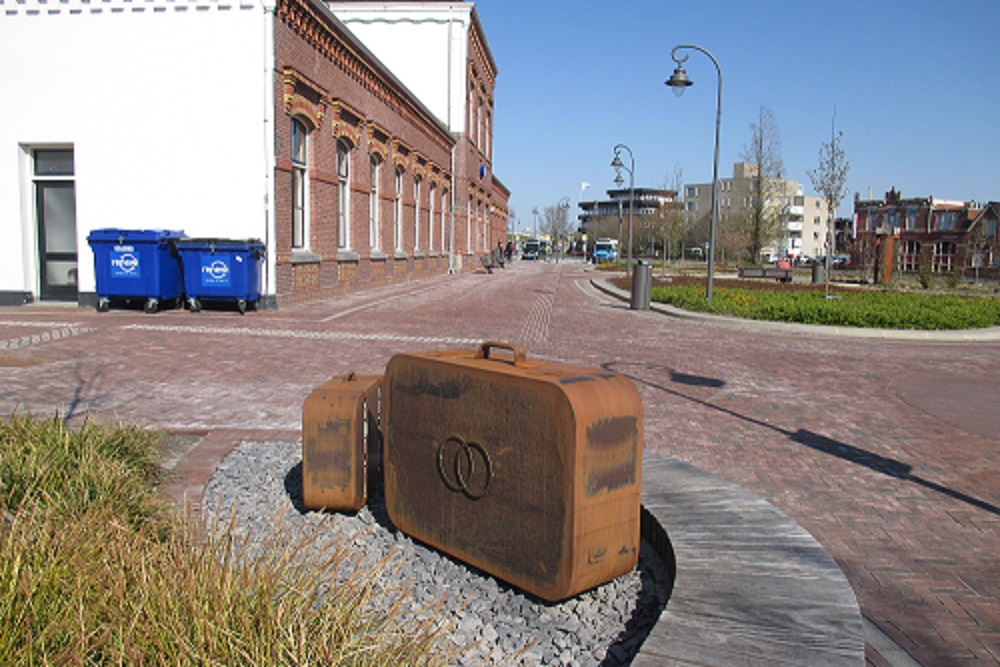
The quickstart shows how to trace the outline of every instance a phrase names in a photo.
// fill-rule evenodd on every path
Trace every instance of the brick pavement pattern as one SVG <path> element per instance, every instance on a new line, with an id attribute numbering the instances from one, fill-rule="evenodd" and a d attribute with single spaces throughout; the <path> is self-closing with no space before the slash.
<path id="1" fill-rule="evenodd" d="M 380 373 L 395 352 L 471 346 L 489 338 L 524 344 L 531 356 L 608 368 L 633 377 L 644 400 L 647 447 L 746 487 L 793 517 L 832 554 L 851 582 L 865 617 L 922 665 L 1000 665 L 1000 423 L 1000 342 L 939 342 L 860 339 L 752 329 L 670 318 L 650 311 L 634 311 L 590 286 L 591 269 L 580 263 L 519 262 L 490 275 L 480 272 L 395 284 L 310 305 L 256 313 L 164 311 L 155 315 L 121 310 L 100 314 L 88 309 L 43 305 L 0 309 L 0 414 L 26 410 L 42 417 L 58 413 L 72 422 L 85 418 L 126 420 L 177 434 L 173 474 L 164 491 L 195 500 L 220 457 L 242 440 L 295 440 L 299 433 L 302 402 L 311 390 L 333 375 Z M 872 645 L 867 647 L 869 665 L 889 664 Z"/>

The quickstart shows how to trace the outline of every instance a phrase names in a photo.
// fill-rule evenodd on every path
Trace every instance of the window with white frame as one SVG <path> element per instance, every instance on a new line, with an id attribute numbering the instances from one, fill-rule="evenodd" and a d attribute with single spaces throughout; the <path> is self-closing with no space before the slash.
<path id="1" fill-rule="evenodd" d="M 474 212 L 473 208 L 474 204 L 473 196 L 469 196 L 467 211 L 467 236 L 466 251 L 470 253 L 473 249 L 472 224 Z"/>
<path id="2" fill-rule="evenodd" d="M 369 231 L 370 245 L 371 249 L 376 249 L 380 248 L 380 202 L 379 181 L 381 169 L 381 158 L 376 154 L 372 153 L 370 156 L 370 187 L 369 210 L 370 229 Z"/>
<path id="3" fill-rule="evenodd" d="M 956 215 L 954 211 L 948 211 L 946 212 L 938 212 L 936 215 L 936 227 L 938 231 L 952 231 L 955 227 Z"/>
<path id="4" fill-rule="evenodd" d="M 295 249 L 307 247 L 308 231 L 308 130 L 304 123 L 298 118 L 291 118 L 292 198 L 292 232 L 291 247 Z"/>
<path id="5" fill-rule="evenodd" d="M 428 188 L 428 201 L 429 205 L 428 226 L 429 233 L 428 244 L 428 251 L 433 253 L 435 249 L 434 236 L 434 228 L 436 205 L 435 199 L 436 195 L 434 182 L 431 182 Z M 441 241 L 439 237 L 437 246 L 440 250 Z"/>
<path id="6" fill-rule="evenodd" d="M 419 249 L 421 241 L 420 231 L 421 225 L 421 198 L 422 180 L 418 174 L 414 178 L 414 251 Z"/>
<path id="7" fill-rule="evenodd" d="M 350 248 L 350 146 L 342 140 L 337 140 L 337 183 L 338 205 L 337 213 L 338 217 L 338 248 Z"/>
<path id="8" fill-rule="evenodd" d="M 393 215 L 394 245 L 395 250 L 403 250 L 403 171 L 401 167 L 396 167 L 395 172 L 395 185 Z"/>
<path id="9" fill-rule="evenodd" d="M 917 227 L 918 211 L 917 207 L 908 207 L 906 211 L 906 218 L 905 227 L 906 231 L 916 231 Z"/>
<path id="10" fill-rule="evenodd" d="M 440 219 L 440 228 L 441 232 L 440 236 L 441 250 L 443 252 L 449 251 L 449 246 L 447 242 L 446 228 L 447 220 L 447 212 L 449 208 L 448 203 L 448 190 L 442 190 L 441 196 Z"/>

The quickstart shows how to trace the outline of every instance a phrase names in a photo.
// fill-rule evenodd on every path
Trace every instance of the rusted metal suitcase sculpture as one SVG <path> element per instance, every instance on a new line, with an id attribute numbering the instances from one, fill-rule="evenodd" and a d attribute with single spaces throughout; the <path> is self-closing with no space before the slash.
<path id="1" fill-rule="evenodd" d="M 311 392 L 303 405 L 303 456 L 302 460 L 303 502 L 306 508 L 357 511 L 366 503 L 368 468 L 380 451 L 379 407 L 381 376 L 358 376 L 352 372 L 342 377 L 333 378 Z"/>
<path id="2" fill-rule="evenodd" d="M 489 342 L 474 350 L 398 355 L 390 359 L 383 382 L 384 477 L 387 509 L 392 522 L 404 532 L 543 599 L 557 602 L 623 575 L 636 566 L 640 536 L 641 453 L 643 438 L 641 400 L 632 381 L 613 372 L 528 359 L 520 346 Z"/>

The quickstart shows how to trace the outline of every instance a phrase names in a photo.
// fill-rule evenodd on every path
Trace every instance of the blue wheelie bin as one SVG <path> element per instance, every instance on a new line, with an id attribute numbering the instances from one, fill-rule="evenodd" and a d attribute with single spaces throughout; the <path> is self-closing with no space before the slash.
<path id="1" fill-rule="evenodd" d="M 240 240 L 217 238 L 188 239 L 178 242 L 178 249 L 182 261 L 186 294 L 189 307 L 192 312 L 200 311 L 204 302 L 234 303 L 241 314 L 249 307 L 256 308 L 261 292 L 261 269 L 265 255 L 264 245 L 257 239 Z"/>
<path id="2" fill-rule="evenodd" d="M 97 297 L 97 309 L 100 313 L 109 309 L 112 300 L 131 301 L 137 299 L 145 299 L 144 309 L 148 313 L 155 313 L 163 300 L 173 300 L 180 304 L 184 294 L 183 277 L 177 247 L 178 241 L 185 236 L 183 231 L 158 229 L 150 230 L 132 230 L 108 228 L 92 230 L 87 239 L 94 253 Z"/>

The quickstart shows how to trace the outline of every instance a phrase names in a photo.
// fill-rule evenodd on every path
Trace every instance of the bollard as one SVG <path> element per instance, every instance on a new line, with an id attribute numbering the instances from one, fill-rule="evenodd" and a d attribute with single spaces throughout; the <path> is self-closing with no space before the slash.
<path id="1" fill-rule="evenodd" d="M 651 278 L 651 265 L 638 260 L 633 268 L 632 288 L 631 295 L 630 309 L 635 310 L 644 310 L 650 308 Z"/>

